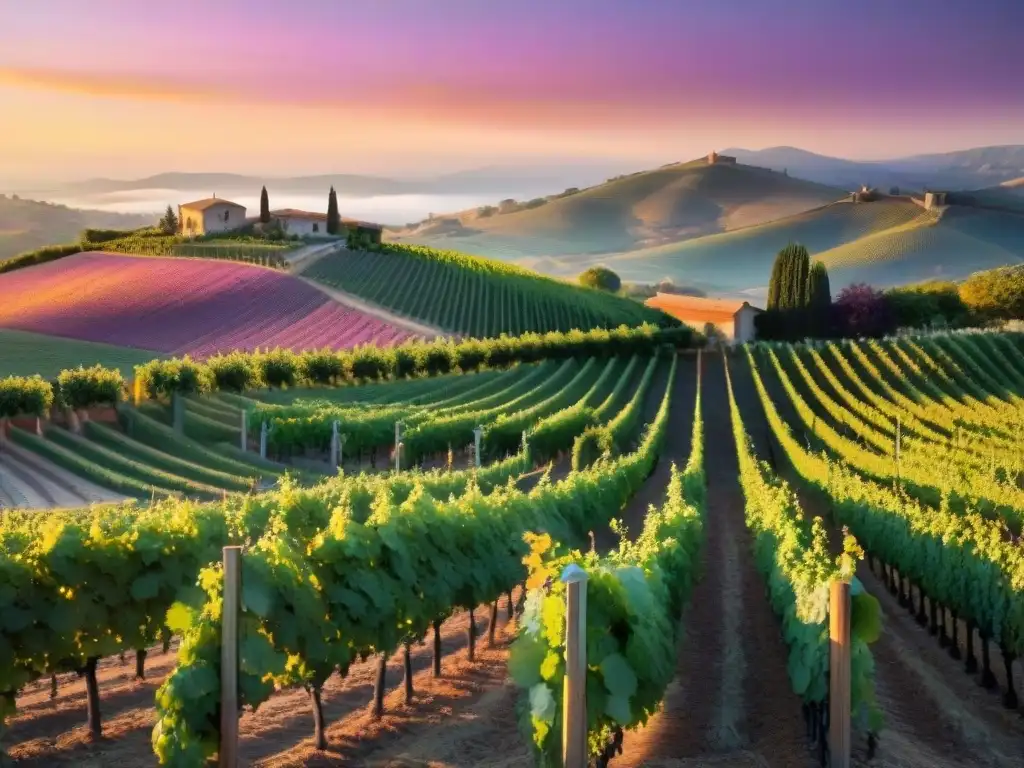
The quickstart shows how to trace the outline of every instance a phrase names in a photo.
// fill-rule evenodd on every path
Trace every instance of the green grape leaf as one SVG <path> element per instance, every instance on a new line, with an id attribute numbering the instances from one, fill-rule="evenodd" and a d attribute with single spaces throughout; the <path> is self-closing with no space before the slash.
<path id="1" fill-rule="evenodd" d="M 13 605 L 6 606 L 0 614 L 0 628 L 12 633 L 16 633 L 21 631 L 32 624 L 33 618 L 33 614 L 31 611 Z"/>
<path id="2" fill-rule="evenodd" d="M 273 596 L 272 591 L 255 569 L 250 569 L 245 572 L 242 587 L 242 603 L 245 609 L 262 618 L 269 618 L 273 605 Z"/>
<path id="3" fill-rule="evenodd" d="M 158 595 L 163 576 L 155 572 L 150 572 L 139 577 L 131 584 L 131 597 L 137 601 L 150 600 Z"/>
<path id="4" fill-rule="evenodd" d="M 239 641 L 239 669 L 260 676 L 267 674 L 276 675 L 284 672 L 286 659 L 283 655 L 275 651 L 273 647 L 265 636 L 254 633 L 246 633 Z"/>
<path id="5" fill-rule="evenodd" d="M 541 681 L 540 668 L 546 654 L 546 647 L 532 635 L 523 634 L 513 642 L 510 648 L 508 664 L 508 671 L 515 683 L 522 688 L 530 688 Z"/>
<path id="6" fill-rule="evenodd" d="M 629 697 L 620 695 L 610 695 L 606 701 L 604 711 L 617 722 L 622 725 L 629 725 L 632 721 Z"/>
<path id="7" fill-rule="evenodd" d="M 791 682 L 794 692 L 802 697 L 810 685 L 811 681 L 811 671 L 808 665 L 806 658 L 799 656 L 791 655 L 788 664 Z"/>
<path id="8" fill-rule="evenodd" d="M 854 597 L 851 602 L 851 630 L 853 635 L 869 644 L 876 642 L 882 634 L 882 621 L 880 604 L 877 598 L 865 592 Z"/>
<path id="9" fill-rule="evenodd" d="M 209 694 L 219 690 L 219 680 L 216 672 L 211 668 L 204 666 L 193 666 L 189 667 L 179 667 L 174 674 L 174 689 L 177 696 L 191 706 Z"/>
<path id="10" fill-rule="evenodd" d="M 636 693 L 638 683 L 636 675 L 626 659 L 620 654 L 615 653 L 607 656 L 600 662 L 600 667 L 606 688 L 612 696 L 621 696 L 628 699 Z"/>
<path id="11" fill-rule="evenodd" d="M 545 683 L 539 683 L 530 689 L 529 698 L 531 715 L 535 718 L 544 722 L 550 723 L 554 721 L 557 708 L 555 699 L 551 690 Z"/>

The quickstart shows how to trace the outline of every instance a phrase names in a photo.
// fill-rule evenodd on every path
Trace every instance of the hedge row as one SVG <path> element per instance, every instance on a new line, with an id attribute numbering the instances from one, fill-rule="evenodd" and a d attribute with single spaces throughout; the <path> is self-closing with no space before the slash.
<path id="1" fill-rule="evenodd" d="M 0 379 L 0 418 L 10 418 L 20 416 L 44 416 L 48 414 L 53 403 L 54 397 L 52 386 L 38 375 L 31 377 L 9 377 Z"/>
<path id="2" fill-rule="evenodd" d="M 597 357 L 650 353 L 666 343 L 684 349 L 695 344 L 695 333 L 689 327 L 661 328 L 647 324 L 634 328 L 623 326 L 613 330 L 530 333 L 517 337 L 502 336 L 494 339 L 440 340 L 406 343 L 389 349 L 370 345 L 340 351 L 322 350 L 299 352 L 277 349 L 254 353 L 234 352 L 200 362 L 187 358 L 153 361 L 136 369 L 136 376 L 149 398 L 164 399 L 174 394 L 202 394 L 214 391 L 241 392 L 265 387 L 328 386 L 415 376 L 436 376 L 458 371 L 466 372 L 492 368 L 504 368 L 516 363 L 573 357 Z"/>
<path id="3" fill-rule="evenodd" d="M 62 371 L 55 381 L 49 382 L 37 375 L 30 377 L 8 377 L 0 380 L 0 418 L 11 418 L 21 416 L 46 417 L 54 405 L 80 410 L 97 405 L 115 405 L 121 398 L 125 384 L 119 371 L 97 365 L 91 368 L 76 368 Z"/>
<path id="4" fill-rule="evenodd" d="M 221 354 L 200 362 L 188 357 L 153 361 L 135 368 L 136 382 L 149 398 L 166 401 L 174 395 L 200 395 L 215 392 L 238 393 L 259 388 L 288 388 L 298 386 L 338 386 L 356 383 L 509 367 L 514 364 L 574 357 L 603 357 L 630 354 L 648 354 L 666 343 L 677 348 L 691 347 L 697 339 L 689 327 L 661 328 L 647 324 L 638 327 L 567 332 L 530 333 L 517 337 L 502 336 L 494 339 L 441 340 L 412 342 L 389 348 L 368 345 L 338 352 L 327 349 L 297 352 L 281 349 Z M 119 371 L 97 366 L 62 371 L 56 382 L 48 382 L 37 376 L 0 378 L 0 418 L 20 416 L 45 416 L 54 404 L 77 409 L 116 404 L 124 396 L 124 382 Z M 216 420 L 194 413 L 203 424 L 220 433 L 217 439 L 230 440 L 234 430 L 215 430 Z"/>
<path id="5" fill-rule="evenodd" d="M 70 243 L 64 244 L 47 246 L 31 251 L 25 252 L 4 261 L 0 263 L 0 274 L 35 265 L 53 261 L 82 252 L 85 248 L 82 243 Z"/>

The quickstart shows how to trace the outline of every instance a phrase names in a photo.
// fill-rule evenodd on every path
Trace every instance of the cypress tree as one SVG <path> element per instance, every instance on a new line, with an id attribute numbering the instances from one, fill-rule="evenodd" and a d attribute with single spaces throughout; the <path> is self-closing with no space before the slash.
<path id="1" fill-rule="evenodd" d="M 334 187 L 331 186 L 329 194 L 327 213 L 327 221 L 326 225 L 328 234 L 335 235 L 339 234 L 340 224 L 340 217 L 338 209 L 337 197 Z"/>
<path id="2" fill-rule="evenodd" d="M 259 219 L 261 223 L 266 224 L 270 223 L 271 218 L 270 216 L 269 199 L 267 190 L 265 186 L 262 187 L 260 201 L 260 214 Z"/>
<path id="3" fill-rule="evenodd" d="M 779 304 L 779 308 L 783 310 L 789 309 L 792 305 L 793 296 L 792 292 L 792 288 L 795 265 L 792 246 L 791 245 L 784 249 L 784 257 L 782 271 Z"/>
<path id="4" fill-rule="evenodd" d="M 804 309 L 810 304 L 809 284 L 810 268 L 810 260 L 808 252 L 804 246 L 797 244 L 793 246 L 793 262 L 790 289 L 790 301 L 789 308 L 796 309 Z"/>
<path id="5" fill-rule="evenodd" d="M 774 262 L 769 284 L 767 310 L 781 309 L 784 305 L 784 301 L 790 257 L 790 252 L 788 247 L 779 251 Z"/>
<path id="6" fill-rule="evenodd" d="M 829 334 L 831 302 L 830 282 L 826 266 L 820 261 L 815 261 L 811 268 L 809 276 L 809 311 L 811 316 L 812 330 L 815 335 L 824 337 Z"/>
<path id="7" fill-rule="evenodd" d="M 789 244 L 779 252 L 774 266 L 769 290 L 768 309 L 798 309 L 806 307 L 809 302 L 809 281 L 810 263 L 809 254 L 804 246 L 797 244 Z"/>
<path id="8" fill-rule="evenodd" d="M 809 305 L 814 308 L 826 307 L 831 305 L 831 299 L 830 282 L 826 266 L 820 261 L 815 261 L 811 268 L 809 279 Z"/>
<path id="9" fill-rule="evenodd" d="M 771 274 L 768 288 L 767 309 L 772 310 L 776 309 L 779 304 L 779 300 L 781 284 L 781 278 L 783 255 L 781 251 L 776 257 L 774 261 Z"/>

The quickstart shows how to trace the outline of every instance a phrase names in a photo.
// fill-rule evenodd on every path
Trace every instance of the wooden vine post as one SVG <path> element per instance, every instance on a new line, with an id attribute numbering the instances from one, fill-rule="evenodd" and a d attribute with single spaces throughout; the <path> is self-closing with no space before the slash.
<path id="1" fill-rule="evenodd" d="M 900 477 L 901 449 L 901 438 L 902 434 L 901 425 L 901 418 L 897 414 L 896 423 L 895 446 L 895 459 L 897 475 L 897 481 Z"/>
<path id="2" fill-rule="evenodd" d="M 333 471 L 339 466 L 339 450 L 340 442 L 338 429 L 339 427 L 339 422 L 335 419 L 332 423 L 332 429 L 330 445 L 330 465 Z"/>
<path id="3" fill-rule="evenodd" d="M 248 447 L 248 431 L 247 412 L 243 409 L 241 412 L 241 424 L 240 443 L 240 447 L 243 452 L 247 451 Z"/>
<path id="4" fill-rule="evenodd" d="M 830 627 L 829 751 L 831 768 L 850 768 L 851 758 L 851 585 L 847 582 L 838 579 L 831 584 L 829 617 Z"/>
<path id="5" fill-rule="evenodd" d="M 259 428 L 259 459 L 266 459 L 266 438 L 270 431 L 269 427 L 265 421 Z"/>
<path id="6" fill-rule="evenodd" d="M 241 563 L 241 546 L 225 546 L 223 550 L 224 586 L 222 610 L 221 681 L 221 717 L 219 761 L 220 768 L 236 768 L 238 756 L 238 729 L 239 719 L 238 690 L 238 659 Z"/>
<path id="7" fill-rule="evenodd" d="M 184 434 L 185 422 L 185 416 L 186 410 L 184 397 L 181 393 L 176 391 L 171 395 L 172 414 L 173 416 L 172 421 L 174 430 L 180 434 Z"/>
<path id="8" fill-rule="evenodd" d="M 402 445 L 401 439 L 403 426 L 401 422 L 395 422 L 395 445 L 394 449 L 395 465 L 395 471 L 396 473 L 400 472 L 400 460 Z"/>
<path id="9" fill-rule="evenodd" d="M 566 673 L 563 694 L 563 717 L 562 756 L 564 768 L 586 768 L 588 761 L 587 717 L 586 702 L 586 591 L 588 576 L 585 570 L 574 564 L 570 564 L 563 571 L 560 578 L 566 586 Z"/>
<path id="10" fill-rule="evenodd" d="M 483 428 L 482 426 L 478 426 L 473 429 L 474 439 L 474 449 L 475 465 L 478 469 L 481 465 L 481 443 Z"/>

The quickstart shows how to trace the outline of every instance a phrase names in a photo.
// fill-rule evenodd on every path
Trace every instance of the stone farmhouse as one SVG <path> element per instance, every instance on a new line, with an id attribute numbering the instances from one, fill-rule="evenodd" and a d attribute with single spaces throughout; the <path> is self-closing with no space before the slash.
<path id="1" fill-rule="evenodd" d="M 326 214 L 290 209 L 282 209 L 270 212 L 271 218 L 280 222 L 287 233 L 302 236 L 327 235 L 327 218 Z"/>
<path id="2" fill-rule="evenodd" d="M 281 223 L 285 231 L 290 235 L 297 235 L 301 237 L 328 237 L 327 230 L 327 213 L 310 212 L 294 209 L 281 209 L 270 212 L 271 218 Z M 370 242 L 380 244 L 382 234 L 382 226 L 345 217 L 339 217 L 343 231 L 338 235 L 344 237 L 350 232 L 360 233 Z"/>
<path id="3" fill-rule="evenodd" d="M 214 195 L 209 198 L 179 205 L 178 210 L 179 227 L 182 234 L 196 236 L 229 231 L 258 222 L 258 217 L 246 217 L 246 207 Z M 301 237 L 327 237 L 327 214 L 291 209 L 271 211 L 272 219 L 280 222 L 287 233 Z M 380 225 L 349 218 L 341 217 L 342 232 L 338 236 L 343 237 L 350 232 L 361 234 L 366 241 L 380 244 L 383 230 Z"/>
<path id="4" fill-rule="evenodd" d="M 660 292 L 645 302 L 647 306 L 659 309 L 700 331 L 709 323 L 713 325 L 728 339 L 736 343 L 743 343 L 754 340 L 756 331 L 753 318 L 763 311 L 744 301 L 702 298 Z"/>
<path id="5" fill-rule="evenodd" d="M 183 234 L 198 236 L 213 233 L 229 231 L 242 226 L 246 223 L 246 207 L 214 196 L 209 198 L 179 205 L 178 216 L 179 226 Z"/>

